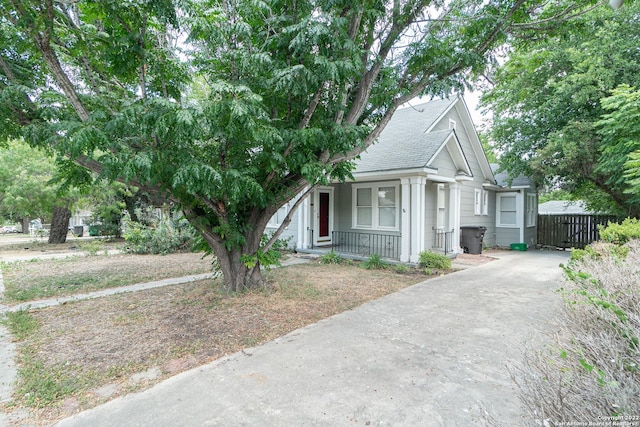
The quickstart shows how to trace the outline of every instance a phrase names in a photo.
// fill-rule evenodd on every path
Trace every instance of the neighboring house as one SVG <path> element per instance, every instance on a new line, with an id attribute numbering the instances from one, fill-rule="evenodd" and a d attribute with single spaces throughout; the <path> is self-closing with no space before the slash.
<path id="1" fill-rule="evenodd" d="M 484 152 L 464 100 L 457 96 L 453 99 L 436 100 L 420 105 L 397 110 L 377 142 L 357 159 L 353 182 L 337 183 L 318 188 L 303 201 L 283 235 L 299 250 L 323 249 L 365 256 L 375 253 L 387 258 L 408 262 L 417 262 L 420 251 L 429 250 L 447 253 L 460 253 L 460 233 L 463 226 L 485 227 L 484 242 L 486 246 L 508 246 L 512 243 L 529 242 L 530 235 L 535 240 L 536 193 L 533 186 L 514 186 L 505 189 L 496 179 Z M 289 203 L 271 219 L 267 230 L 277 228 L 289 210 Z"/>
<path id="2" fill-rule="evenodd" d="M 594 212 L 587 210 L 586 205 L 582 200 L 569 201 L 563 200 L 555 200 L 539 204 L 538 209 L 538 213 L 541 215 L 554 215 L 577 214 L 593 214 Z"/>
<path id="3" fill-rule="evenodd" d="M 537 227 L 538 205 L 537 189 L 533 180 L 522 175 L 510 180 L 506 172 L 496 174 L 496 180 L 499 187 L 496 194 L 496 246 L 503 247 L 509 247 L 511 243 L 526 243 L 528 247 L 534 247 L 537 243 Z M 492 165 L 492 170 L 496 171 L 499 165 Z"/>

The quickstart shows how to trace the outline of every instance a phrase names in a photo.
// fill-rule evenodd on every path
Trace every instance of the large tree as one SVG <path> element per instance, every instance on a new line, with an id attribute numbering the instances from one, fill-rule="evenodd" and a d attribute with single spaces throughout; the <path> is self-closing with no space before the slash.
<path id="1" fill-rule="evenodd" d="M 482 71 L 511 31 L 526 31 L 533 20 L 545 24 L 567 17 L 598 1 L 536 0 L 366 0 L 362 1 L 326 0 L 149 0 L 43 0 L 2 0 L 0 11 L 0 75 L 2 134 L 21 134 L 31 143 L 51 146 L 68 159 L 104 177 L 122 180 L 178 204 L 216 254 L 228 289 L 235 290 L 262 284 L 260 268 L 274 239 L 261 247 L 261 236 L 270 217 L 297 194 L 334 179 L 349 178 L 352 159 L 375 140 L 400 105 L 419 95 L 441 95 L 463 88 Z"/>
<path id="2" fill-rule="evenodd" d="M 501 165 L 513 175 L 523 173 L 534 176 L 542 183 L 569 191 L 577 198 L 583 198 L 591 208 L 620 214 L 637 216 L 640 212 L 640 199 L 630 191 L 623 172 L 629 149 L 624 149 L 624 144 L 613 144 L 612 139 L 615 135 L 614 122 L 608 122 L 611 132 L 603 134 L 601 120 L 609 109 L 601 103 L 618 86 L 624 84 L 635 86 L 640 82 L 640 26 L 638 22 L 640 3 L 627 2 L 617 12 L 610 8 L 599 8 L 554 28 L 543 38 L 520 39 L 515 42 L 506 62 L 498 69 L 492 79 L 495 86 L 483 96 L 483 103 L 491 109 L 494 118 L 489 134 L 501 155 Z M 626 119 L 620 114 L 615 117 L 621 126 Z"/>

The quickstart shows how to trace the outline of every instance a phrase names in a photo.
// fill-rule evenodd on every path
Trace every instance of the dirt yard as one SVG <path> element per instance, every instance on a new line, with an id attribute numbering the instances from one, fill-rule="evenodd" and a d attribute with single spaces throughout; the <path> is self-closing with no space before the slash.
<path id="1" fill-rule="evenodd" d="M 38 425 L 47 425 L 57 420 L 124 394 L 144 389 L 170 376 L 248 347 L 255 346 L 304 326 L 430 278 L 412 269 L 401 274 L 393 270 L 365 270 L 354 265 L 323 265 L 313 262 L 274 270 L 264 273 L 270 285 L 261 290 L 239 294 L 227 294 L 218 281 L 210 280 L 70 303 L 27 313 L 38 324 L 34 331 L 18 343 L 21 377 L 11 409 L 28 407 L 33 416 L 29 421 Z M 203 260 L 200 254 L 177 254 L 168 256 L 136 255 L 104 255 L 79 258 L 20 263 L 23 267 L 6 274 L 22 274 L 20 281 L 28 282 L 35 274 L 61 277 L 82 272 L 92 275 L 139 275 L 148 281 L 147 273 L 175 277 L 201 271 L 210 265 L 210 260 Z M 469 258 L 469 265 L 480 262 L 479 258 Z"/>

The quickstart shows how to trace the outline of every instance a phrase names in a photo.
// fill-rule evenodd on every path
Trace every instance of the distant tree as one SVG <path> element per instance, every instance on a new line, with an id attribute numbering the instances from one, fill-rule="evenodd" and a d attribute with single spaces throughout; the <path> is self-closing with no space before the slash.
<path id="1" fill-rule="evenodd" d="M 35 218 L 50 219 L 55 201 L 58 188 L 49 184 L 56 170 L 55 163 L 53 159 L 41 151 L 30 147 L 24 142 L 12 140 L 6 142 L 5 146 L 0 148 L 0 216 L 15 222 L 21 222 L 23 226 L 23 231 L 28 233 L 29 220 Z"/>
<path id="2" fill-rule="evenodd" d="M 636 85 L 640 78 L 640 34 L 637 19 L 640 8 L 639 2 L 627 2 L 617 12 L 605 5 L 550 30 L 547 36 L 519 40 L 514 43 L 507 60 L 491 78 L 496 85 L 482 96 L 482 104 L 493 111 L 493 122 L 489 132 L 491 140 L 501 154 L 501 166 L 514 175 L 524 173 L 535 177 L 539 183 L 562 188 L 585 201 L 592 210 L 637 216 L 640 212 L 639 198 L 629 188 L 623 173 L 625 157 L 630 151 L 612 140 L 613 134 L 604 134 L 599 127 L 599 121 L 609 109 L 600 102 L 621 84 Z M 619 127 L 630 119 L 617 116 Z M 612 122 L 608 122 L 608 129 L 613 131 Z"/>
<path id="3" fill-rule="evenodd" d="M 256 1 L 233 0 L 69 1 L 1 0 L 0 7 L 0 99 L 0 134 L 22 134 L 30 143 L 54 148 L 60 155 L 106 178 L 118 179 L 178 205 L 216 254 L 227 288 L 234 291 L 264 284 L 259 265 L 273 261 L 268 252 L 290 220 L 263 245 L 260 240 L 271 216 L 296 195 L 331 181 L 348 179 L 353 166 L 351 160 L 375 141 L 399 106 L 417 96 L 438 96 L 464 89 L 491 61 L 496 49 L 515 31 L 526 31 L 534 20 L 544 25 L 570 17 L 598 1 L 536 0 L 388 0 L 376 1 L 278 0 Z"/>

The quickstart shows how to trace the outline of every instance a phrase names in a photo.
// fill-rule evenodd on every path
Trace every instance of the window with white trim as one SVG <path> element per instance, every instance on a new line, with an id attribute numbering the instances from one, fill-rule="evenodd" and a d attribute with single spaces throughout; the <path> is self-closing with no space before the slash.
<path id="1" fill-rule="evenodd" d="M 444 184 L 438 184 L 437 189 L 437 217 L 436 221 L 437 221 L 436 227 L 441 230 L 445 228 L 446 208 L 446 199 L 445 188 Z"/>
<path id="2" fill-rule="evenodd" d="M 398 197 L 399 193 L 397 184 L 389 183 L 382 183 L 375 185 L 353 185 L 353 228 L 359 228 L 389 230 L 399 230 L 399 220 Z"/>
<path id="3" fill-rule="evenodd" d="M 289 205 L 288 203 L 284 205 L 272 216 L 267 224 L 267 228 L 279 228 L 286 217 L 288 213 L 289 209 Z"/>
<path id="4" fill-rule="evenodd" d="M 482 213 L 482 191 L 479 189 L 474 189 L 474 214 L 477 215 L 481 215 Z"/>
<path id="5" fill-rule="evenodd" d="M 483 189 L 482 194 L 482 215 L 486 215 L 485 216 L 489 214 L 488 210 L 489 200 L 489 192 Z"/>
<path id="6" fill-rule="evenodd" d="M 449 119 L 449 129 L 451 129 L 455 130 L 457 126 L 457 124 L 455 120 L 451 119 Z"/>
<path id="7" fill-rule="evenodd" d="M 536 226 L 537 221 L 535 208 L 536 202 L 536 194 L 532 193 L 527 193 L 527 204 L 526 208 L 527 218 L 527 227 L 532 227 Z"/>
<path id="8" fill-rule="evenodd" d="M 496 227 L 516 227 L 518 224 L 517 201 L 517 193 L 499 193 L 496 198 L 497 210 Z"/>

